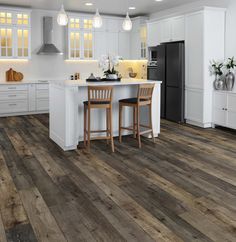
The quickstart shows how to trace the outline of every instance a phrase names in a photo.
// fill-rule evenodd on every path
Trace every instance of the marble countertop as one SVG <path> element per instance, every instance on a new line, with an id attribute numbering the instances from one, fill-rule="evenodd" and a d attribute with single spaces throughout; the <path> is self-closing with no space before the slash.
<path id="1" fill-rule="evenodd" d="M 149 83 L 161 84 L 163 82 L 159 81 L 149 80 L 142 79 L 138 79 L 126 78 L 128 79 L 123 79 L 120 81 L 116 81 L 92 82 L 87 82 L 84 80 L 71 80 L 59 81 L 51 82 L 52 85 L 57 85 L 67 87 L 84 87 L 96 85 L 97 86 L 105 86 L 109 85 L 113 86 L 132 85 L 144 84 Z"/>

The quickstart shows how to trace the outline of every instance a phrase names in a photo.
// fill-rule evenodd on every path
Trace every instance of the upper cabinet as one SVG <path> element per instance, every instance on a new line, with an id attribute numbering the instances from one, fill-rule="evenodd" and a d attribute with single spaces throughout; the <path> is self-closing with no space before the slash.
<path id="1" fill-rule="evenodd" d="M 31 55 L 30 44 L 30 30 L 31 32 L 30 23 L 30 11 L 24 10 L 8 10 L 0 8 L 0 59 L 29 59 Z"/>
<path id="2" fill-rule="evenodd" d="M 133 24 L 133 28 L 130 35 L 130 59 L 134 60 L 138 60 L 147 59 L 147 31 L 146 18 L 143 18 L 139 17 L 132 20 Z"/>
<path id="3" fill-rule="evenodd" d="M 92 19 L 87 17 L 70 16 L 69 18 L 68 31 L 68 58 L 73 60 L 74 59 L 93 59 L 94 57 L 94 34 L 92 22 Z"/>
<path id="4" fill-rule="evenodd" d="M 161 43 L 168 42 L 185 40 L 185 18 L 184 16 L 180 16 L 178 17 L 170 18 L 161 20 L 156 22 L 151 22 L 147 24 L 147 32 L 148 46 L 156 46 L 160 44 Z"/>

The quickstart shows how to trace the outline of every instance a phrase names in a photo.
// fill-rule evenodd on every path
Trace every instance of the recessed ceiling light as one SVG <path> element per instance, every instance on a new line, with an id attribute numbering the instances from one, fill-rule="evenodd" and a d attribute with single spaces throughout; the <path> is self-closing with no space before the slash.
<path id="1" fill-rule="evenodd" d="M 137 8 L 133 6 L 132 6 L 128 8 L 130 9 L 128 10 L 135 10 Z"/>
<path id="2" fill-rule="evenodd" d="M 164 0 L 154 0 L 157 2 L 162 2 Z"/>
<path id="3" fill-rule="evenodd" d="M 89 2 L 85 3 L 86 6 L 93 6 L 93 3 Z"/>

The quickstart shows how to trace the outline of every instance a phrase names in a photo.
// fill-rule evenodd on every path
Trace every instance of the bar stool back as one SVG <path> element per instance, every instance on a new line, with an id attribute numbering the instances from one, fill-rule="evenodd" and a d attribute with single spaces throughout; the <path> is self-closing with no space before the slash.
<path id="1" fill-rule="evenodd" d="M 138 90 L 137 98 L 131 98 L 120 100 L 119 101 L 119 141 L 122 142 L 122 138 L 121 134 L 122 130 L 132 130 L 133 132 L 134 138 L 137 138 L 138 142 L 139 148 L 141 148 L 141 137 L 140 137 L 142 134 L 151 133 L 153 141 L 154 142 L 155 142 L 154 131 L 153 133 L 152 114 L 152 99 L 154 87 L 156 85 L 152 84 L 140 84 Z M 122 115 L 123 107 L 126 107 L 124 106 L 133 107 L 133 127 L 122 127 L 122 119 L 123 119 Z M 143 106 L 148 106 L 149 108 L 149 125 L 140 124 L 140 107 L 142 107 Z M 144 128 L 147 130 L 141 132 L 140 127 Z"/>
<path id="2" fill-rule="evenodd" d="M 113 153 L 114 151 L 114 143 L 113 139 L 112 122 L 112 102 L 113 88 L 110 86 L 89 86 L 88 89 L 88 101 L 84 101 L 84 143 L 85 147 L 90 148 L 91 134 L 92 133 L 106 133 L 106 136 L 100 136 L 92 137 L 93 140 L 103 139 L 110 140 L 111 142 L 111 146 Z M 91 109 L 106 109 L 106 130 L 97 130 L 91 131 Z"/>

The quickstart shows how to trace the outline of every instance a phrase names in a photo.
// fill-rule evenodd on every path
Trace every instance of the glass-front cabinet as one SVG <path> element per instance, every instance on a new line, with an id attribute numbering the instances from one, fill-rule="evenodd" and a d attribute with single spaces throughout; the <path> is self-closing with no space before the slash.
<path id="1" fill-rule="evenodd" d="M 94 34 L 93 30 L 92 19 L 85 17 L 71 16 L 69 17 L 68 32 L 68 58 L 71 60 L 76 60 L 83 59 L 87 60 L 95 58 L 94 57 Z"/>
<path id="2" fill-rule="evenodd" d="M 22 10 L 7 10 L 0 8 L 0 59 L 29 59 L 30 57 L 30 11 Z"/>

